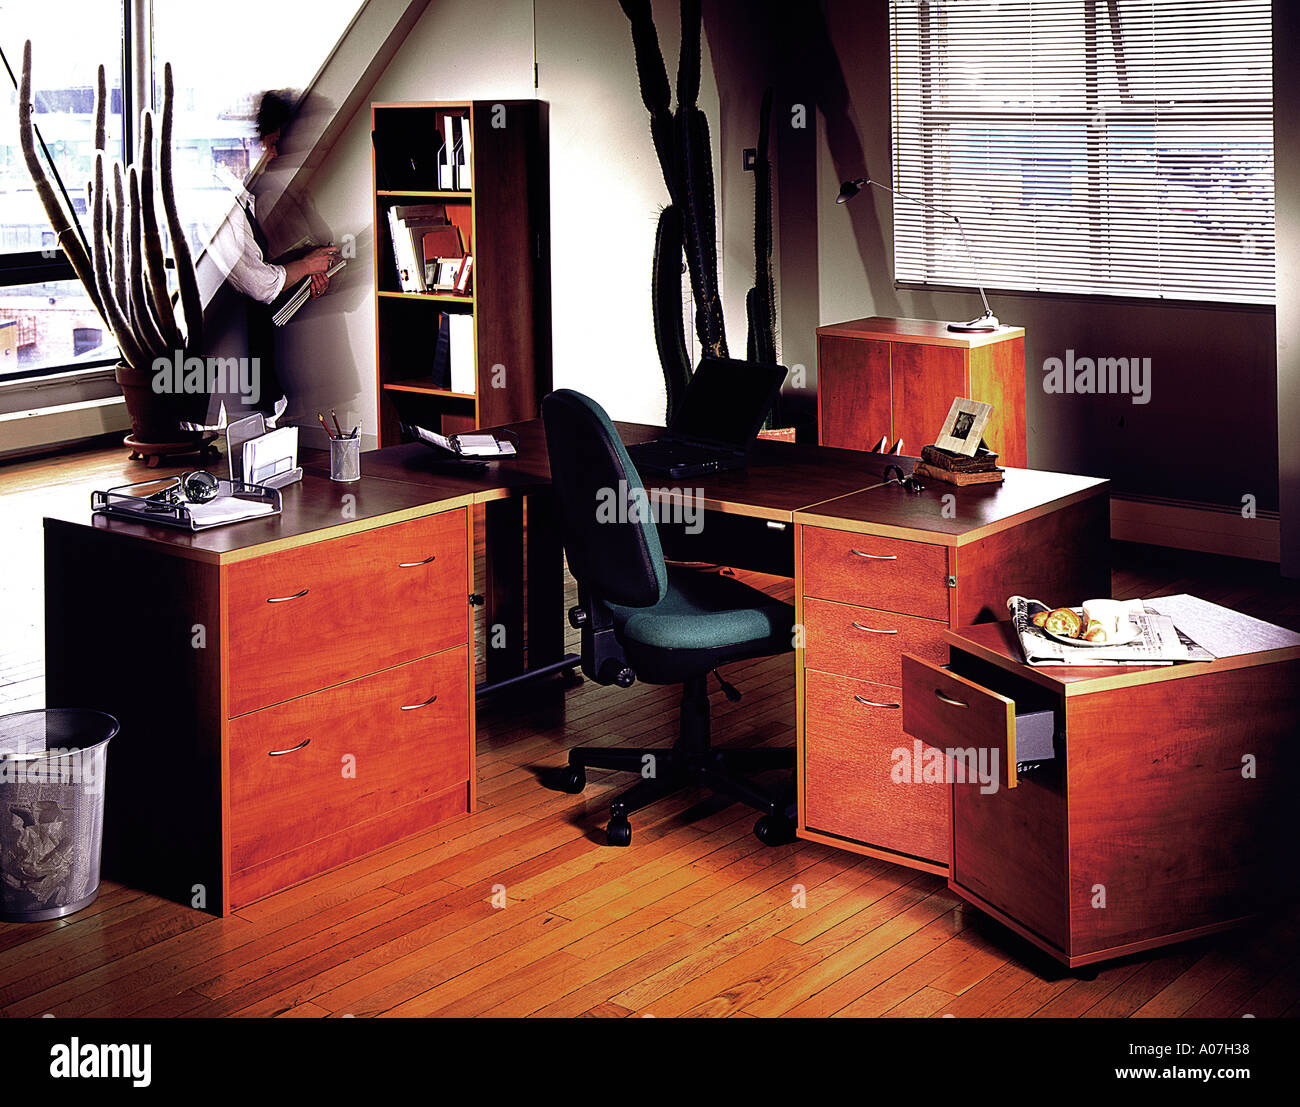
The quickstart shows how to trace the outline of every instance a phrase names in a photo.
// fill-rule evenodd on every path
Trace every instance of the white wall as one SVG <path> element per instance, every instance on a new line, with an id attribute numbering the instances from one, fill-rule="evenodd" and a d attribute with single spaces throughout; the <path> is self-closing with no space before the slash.
<path id="1" fill-rule="evenodd" d="M 656 220 L 667 199 L 637 81 L 629 25 L 617 4 L 574 0 L 537 0 L 535 34 L 540 87 L 533 86 L 533 5 L 527 0 L 442 0 L 429 6 L 374 88 L 370 101 L 537 98 L 550 104 L 554 384 L 593 394 L 616 418 L 661 422 L 664 396 L 651 319 L 650 272 Z M 375 429 L 373 266 L 369 106 L 358 111 L 308 187 L 309 205 L 303 221 L 329 226 L 335 240 L 355 234 L 358 253 L 327 294 L 281 332 L 276 361 L 292 401 L 288 420 L 311 428 L 317 409 L 336 407 L 341 420 Z M 722 276 L 732 350 L 745 349 L 744 295 L 751 282 L 748 271 Z M 653 7 L 670 79 L 675 80 L 680 31 L 676 0 L 658 0 Z M 720 174 L 719 102 L 706 39 L 700 102 L 714 129 L 715 174 Z M 727 225 L 747 233 L 751 214 L 737 198 L 724 222 L 718 252 L 728 259 Z"/>

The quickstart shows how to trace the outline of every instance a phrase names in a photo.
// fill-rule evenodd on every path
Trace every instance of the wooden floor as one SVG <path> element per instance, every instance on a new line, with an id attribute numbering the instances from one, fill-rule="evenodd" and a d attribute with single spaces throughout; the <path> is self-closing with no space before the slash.
<path id="1" fill-rule="evenodd" d="M 13 1016 L 591 1015 L 1071 1017 L 1297 1015 L 1300 1011 L 1300 911 L 1243 930 L 1106 965 L 1091 979 L 1074 976 L 954 896 L 938 878 L 808 842 L 767 849 L 751 835 L 754 813 L 689 792 L 635 816 L 630 849 L 603 846 L 607 801 L 629 778 L 595 773 L 581 797 L 549 791 L 538 778 L 574 744 L 670 743 L 676 724 L 674 690 L 639 685 L 628 691 L 585 684 L 481 703 L 478 753 L 480 810 L 220 919 L 106 881 L 95 905 L 63 921 L 0 927 L 0 1012 Z M 90 489 L 132 474 L 117 451 L 85 453 L 68 460 L 0 465 L 0 604 L 7 615 L 0 651 L 0 711 L 41 705 L 40 516 L 53 505 L 85 503 Z M 1268 565 L 1121 548 L 1116 596 L 1191 591 L 1300 630 L 1300 590 Z M 793 671 L 787 656 L 734 666 L 726 674 L 745 694 L 739 705 L 713 696 L 715 732 L 720 742 L 793 741 Z"/>

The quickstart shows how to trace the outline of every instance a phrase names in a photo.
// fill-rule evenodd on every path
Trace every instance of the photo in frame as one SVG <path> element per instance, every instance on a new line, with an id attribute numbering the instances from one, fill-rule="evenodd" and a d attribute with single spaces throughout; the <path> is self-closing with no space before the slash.
<path id="1" fill-rule="evenodd" d="M 992 404 L 957 397 L 953 402 L 945 419 L 943 427 L 934 444 L 941 449 L 954 453 L 970 457 L 974 456 L 981 444 L 983 432 L 992 412 Z"/>

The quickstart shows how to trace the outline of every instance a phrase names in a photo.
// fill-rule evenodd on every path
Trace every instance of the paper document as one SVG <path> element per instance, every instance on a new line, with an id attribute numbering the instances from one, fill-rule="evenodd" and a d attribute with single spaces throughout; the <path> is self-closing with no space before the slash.
<path id="1" fill-rule="evenodd" d="M 202 528 L 273 514 L 276 510 L 272 503 L 247 500 L 232 496 L 223 496 L 205 503 L 192 503 L 188 505 L 189 514 L 198 528 Z"/>
<path id="2" fill-rule="evenodd" d="M 1217 657 L 1227 657 L 1282 648 L 1300 646 L 1300 634 L 1187 594 L 1159 597 L 1145 601 L 1147 608 L 1170 618 L 1180 631 L 1194 639 Z"/>

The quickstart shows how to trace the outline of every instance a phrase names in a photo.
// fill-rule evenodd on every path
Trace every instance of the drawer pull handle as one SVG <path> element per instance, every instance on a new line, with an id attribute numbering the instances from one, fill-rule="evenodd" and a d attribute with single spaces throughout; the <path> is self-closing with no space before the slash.
<path id="1" fill-rule="evenodd" d="M 305 739 L 297 745 L 287 749 L 268 751 L 268 756 L 272 757 L 283 756 L 297 751 L 307 747 L 310 743 L 311 739 Z"/>
<path id="2" fill-rule="evenodd" d="M 403 705 L 400 709 L 404 711 L 419 709 L 433 704 L 438 699 L 436 693 L 424 702 L 410 705 Z"/>
<path id="3" fill-rule="evenodd" d="M 398 563 L 398 567 L 402 568 L 419 567 L 429 564 L 436 559 L 436 555 L 430 555 L 430 556 L 420 561 L 402 563 Z"/>
<path id="4" fill-rule="evenodd" d="M 854 620 L 851 625 L 856 629 L 870 633 L 892 635 L 900 632 L 896 629 L 880 629 L 868 627 Z"/>
<path id="5" fill-rule="evenodd" d="M 881 560 L 898 560 L 897 555 L 876 555 L 864 552 L 853 547 L 850 552 L 854 555 L 864 559 Z"/>
<path id="6" fill-rule="evenodd" d="M 962 701 L 950 697 L 944 694 L 939 690 L 935 688 L 935 696 L 941 701 L 953 706 L 961 708 L 967 708 L 968 704 Z"/>
<path id="7" fill-rule="evenodd" d="M 297 593 L 289 596 L 268 598 L 265 602 L 269 603 L 279 603 L 288 602 L 306 596 L 310 590 L 307 587 Z"/>
<path id="8" fill-rule="evenodd" d="M 898 703 L 887 703 L 871 701 L 855 693 L 854 698 L 858 703 L 871 707 L 891 709 L 898 709 L 902 705 Z"/>

